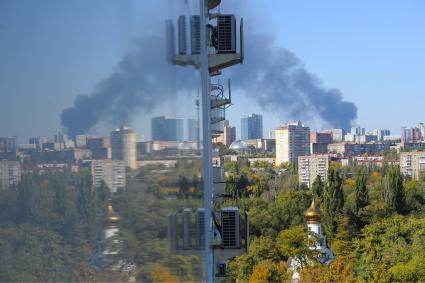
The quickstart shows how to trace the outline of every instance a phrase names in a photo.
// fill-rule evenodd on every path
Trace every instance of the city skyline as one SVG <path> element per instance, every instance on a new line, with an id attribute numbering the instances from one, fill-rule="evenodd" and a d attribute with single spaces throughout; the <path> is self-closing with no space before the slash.
<path id="1" fill-rule="evenodd" d="M 395 133 L 391 130 L 380 128 L 367 128 L 360 126 L 355 126 L 340 133 L 342 140 L 340 141 L 359 142 L 353 137 L 376 136 L 376 141 L 384 141 L 383 137 L 388 136 L 394 139 L 404 139 L 403 134 L 404 129 L 415 131 L 420 134 L 418 140 L 425 136 L 424 123 L 419 123 L 412 125 L 404 126 L 400 128 L 400 132 Z M 104 133 L 95 133 L 89 134 L 79 133 L 74 137 L 68 136 L 65 132 L 60 130 L 49 136 L 40 135 L 24 136 L 6 135 L 0 133 L 0 137 L 6 139 L 13 140 L 15 146 L 26 144 L 33 144 L 37 145 L 42 142 L 52 142 L 59 143 L 65 140 L 71 140 L 75 142 L 78 149 L 78 143 L 80 138 L 92 138 L 107 137 L 112 131 L 119 130 L 119 127 L 112 127 L 106 128 Z M 162 117 L 166 120 L 179 121 L 178 140 L 174 137 L 169 141 L 194 141 L 190 138 L 196 135 L 196 125 L 197 120 L 193 118 L 172 117 L 163 115 L 150 118 L 150 128 L 145 132 L 140 132 L 135 128 L 125 125 L 125 128 L 129 127 L 135 131 L 136 136 L 136 140 L 141 142 L 145 141 L 156 140 L 160 141 L 162 139 L 152 139 L 152 121 Z M 259 114 L 251 114 L 249 115 L 244 115 L 239 118 L 239 126 L 235 125 L 231 128 L 235 128 L 236 136 L 236 140 L 245 140 L 261 138 L 270 139 L 269 135 L 279 128 L 287 124 L 295 124 L 304 121 L 298 120 L 288 120 L 272 126 L 270 132 L 263 131 L 262 137 L 248 138 L 243 138 L 241 134 L 241 121 L 249 116 Z M 342 130 L 338 128 L 324 128 L 320 129 L 314 128 L 307 124 L 312 132 L 321 133 L 329 133 Z M 228 125 L 233 125 L 230 120 L 226 120 Z M 3 146 L 0 142 L 0 148 Z M 166 126 L 162 131 L 167 128 Z M 409 142 L 414 142 L 415 140 Z"/>

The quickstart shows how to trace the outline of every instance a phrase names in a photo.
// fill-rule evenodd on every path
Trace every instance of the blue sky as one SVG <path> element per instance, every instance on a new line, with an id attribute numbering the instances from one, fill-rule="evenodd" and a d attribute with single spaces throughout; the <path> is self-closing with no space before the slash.
<path id="1" fill-rule="evenodd" d="M 304 62 L 306 69 L 320 78 L 326 87 L 340 89 L 346 100 L 354 102 L 358 108 L 358 118 L 356 123 L 369 129 L 378 128 L 388 128 L 397 133 L 402 125 L 412 125 L 425 120 L 424 114 L 425 98 L 425 1 L 285 1 L 223 0 L 222 12 L 234 12 L 245 18 L 246 30 L 275 36 L 275 45 L 292 51 Z M 90 93 L 100 80 L 108 76 L 131 46 L 131 40 L 140 36 L 163 32 L 163 19 L 188 12 L 180 0 L 145 0 L 141 1 L 111 0 L 46 0 L 42 1 L 22 0 L 0 0 L 0 135 L 17 135 L 21 137 L 36 135 L 51 136 L 60 129 L 60 112 L 71 105 L 76 95 L 83 93 Z M 184 94 L 150 114 L 136 113 L 131 125 L 148 137 L 148 122 L 150 115 L 161 114 L 195 116 L 191 101 L 196 94 Z M 240 116 L 263 111 L 254 103 L 239 99 L 236 92 L 233 106 L 228 114 L 232 124 L 240 126 Z M 264 113 L 265 133 L 281 122 L 285 122 L 285 113 Z M 198 11 L 194 0 L 189 0 L 192 12 Z M 182 106 L 181 97 L 188 101 Z"/>

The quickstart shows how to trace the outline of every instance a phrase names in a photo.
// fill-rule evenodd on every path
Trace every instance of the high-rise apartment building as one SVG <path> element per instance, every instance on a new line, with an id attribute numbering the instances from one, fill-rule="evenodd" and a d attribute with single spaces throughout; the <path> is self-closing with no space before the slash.
<path id="1" fill-rule="evenodd" d="M 411 178 L 417 180 L 424 174 L 425 174 L 425 151 L 418 151 L 414 152 L 401 152 L 400 155 L 400 170 L 403 175 Z"/>
<path id="2" fill-rule="evenodd" d="M 151 126 L 152 140 L 157 141 L 184 141 L 183 128 L 184 118 L 175 118 L 163 116 L 158 116 L 160 117 L 155 117 L 151 119 Z"/>
<path id="3" fill-rule="evenodd" d="M 59 133 L 54 135 L 54 142 L 57 143 L 65 143 L 68 139 L 68 135 L 64 133 L 60 132 Z"/>
<path id="4" fill-rule="evenodd" d="M 86 148 L 91 150 L 92 154 L 92 159 L 100 160 L 105 159 L 110 159 L 112 155 L 111 152 L 111 146 L 110 137 L 87 137 L 86 146 Z"/>
<path id="5" fill-rule="evenodd" d="M 227 146 L 230 146 L 236 139 L 236 127 L 233 127 L 229 125 L 229 121 L 225 120 L 227 121 L 224 121 L 223 133 L 218 136 L 215 140 L 216 143 L 221 143 Z"/>
<path id="6" fill-rule="evenodd" d="M 355 141 L 357 143 L 364 143 L 377 142 L 378 140 L 378 139 L 377 135 L 370 134 L 366 134 L 364 135 L 356 136 Z"/>
<path id="7" fill-rule="evenodd" d="M 332 136 L 332 142 L 342 142 L 344 139 L 344 130 L 342 129 L 333 129 L 331 130 Z"/>
<path id="8" fill-rule="evenodd" d="M 42 144 L 47 142 L 47 138 L 45 137 L 30 137 L 29 140 L 29 144 L 31 144 L 35 145 L 37 150 L 41 150 L 42 148 Z"/>
<path id="9" fill-rule="evenodd" d="M 310 146 L 311 144 L 310 153 L 313 154 L 323 154 L 327 153 L 327 147 L 332 141 L 332 134 L 329 130 L 329 132 L 315 132 L 315 131 L 310 133 Z"/>
<path id="10" fill-rule="evenodd" d="M 286 162 L 291 163 L 296 163 L 298 160 L 298 156 L 310 155 L 310 128 L 304 125 L 300 122 L 296 123 L 290 123 L 279 127 L 275 130 L 276 144 L 276 164 L 279 165 Z"/>
<path id="11" fill-rule="evenodd" d="M 310 133 L 310 142 L 313 143 L 324 143 L 328 144 L 332 142 L 332 134 L 329 132 L 318 132 L 314 131 Z"/>
<path id="12" fill-rule="evenodd" d="M 365 128 L 363 128 L 359 126 L 357 127 L 352 127 L 351 130 L 351 134 L 353 135 L 357 135 L 357 136 L 361 135 L 365 135 Z"/>
<path id="13" fill-rule="evenodd" d="M 414 143 L 420 141 L 421 141 L 421 132 L 419 128 L 414 127 L 410 128 L 406 127 L 402 127 L 402 142 L 405 143 Z"/>
<path id="14" fill-rule="evenodd" d="M 9 188 L 12 185 L 18 185 L 21 179 L 21 170 L 20 163 L 16 161 L 12 161 L 2 160 L 4 161 L 0 161 L 0 188 L 5 189 Z"/>
<path id="15" fill-rule="evenodd" d="M 425 138 L 425 124 L 423 123 L 419 123 L 417 126 L 417 127 L 419 130 L 423 141 Z"/>
<path id="16" fill-rule="evenodd" d="M 91 171 L 93 183 L 94 186 L 98 187 L 104 182 L 112 193 L 116 192 L 119 189 L 124 189 L 126 185 L 126 162 L 119 160 L 93 160 L 91 164 Z"/>
<path id="17" fill-rule="evenodd" d="M 0 137 L 0 152 L 15 152 L 17 149 L 17 137 L 15 136 L 11 136 L 13 137 Z"/>
<path id="18" fill-rule="evenodd" d="M 340 143 L 333 143 L 328 145 L 328 152 L 334 154 L 345 156 L 356 156 L 364 154 L 372 155 L 381 154 L 390 149 L 390 144 L 386 143 L 355 143 L 344 142 Z"/>
<path id="19" fill-rule="evenodd" d="M 263 136 L 263 124 L 262 115 L 254 114 L 252 114 L 247 117 L 242 117 L 241 120 L 241 138 L 242 140 L 255 139 L 262 138 Z"/>
<path id="20" fill-rule="evenodd" d="M 327 173 L 329 166 L 329 160 L 330 160 L 328 155 L 312 155 L 308 156 L 298 156 L 298 169 L 299 183 L 305 185 L 310 189 L 312 185 L 317 176 L 321 176 L 320 177 L 323 182 L 327 179 Z"/>
<path id="21" fill-rule="evenodd" d="M 384 141 L 384 137 L 386 136 L 390 136 L 391 134 L 390 130 L 386 129 L 376 129 L 372 131 L 373 135 L 377 136 L 377 140 L 380 141 Z"/>
<path id="22" fill-rule="evenodd" d="M 125 161 L 126 166 L 136 170 L 137 166 L 137 160 L 136 139 L 137 139 L 135 131 L 133 129 L 121 127 L 121 128 L 115 130 L 111 132 L 110 138 L 111 142 L 112 160 L 121 160 Z"/>
<path id="23" fill-rule="evenodd" d="M 89 137 L 90 136 L 84 135 L 80 134 L 82 135 L 76 135 L 75 138 L 75 146 L 78 148 L 83 148 L 87 146 L 87 141 Z"/>
<path id="24" fill-rule="evenodd" d="M 198 139 L 198 120 L 196 119 L 188 119 L 188 141 L 197 141 Z"/>

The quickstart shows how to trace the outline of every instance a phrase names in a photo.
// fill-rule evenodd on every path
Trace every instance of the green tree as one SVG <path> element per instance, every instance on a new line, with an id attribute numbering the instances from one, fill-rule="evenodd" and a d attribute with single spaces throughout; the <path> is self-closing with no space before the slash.
<path id="1" fill-rule="evenodd" d="M 285 262 L 283 261 L 278 262 L 274 262 L 270 260 L 266 260 L 260 262 L 255 265 L 251 276 L 248 283 L 257 283 L 280 282 L 287 282 L 287 267 Z"/>
<path id="2" fill-rule="evenodd" d="M 292 258 L 298 261 L 301 266 L 301 269 L 305 267 L 309 264 L 316 263 L 319 255 L 318 251 L 309 247 L 314 246 L 318 239 L 313 235 L 309 235 L 305 230 L 305 225 L 300 225 L 281 231 L 276 239 L 276 245 L 281 254 L 287 258 L 291 257 Z"/>
<path id="3" fill-rule="evenodd" d="M 397 214 L 390 217 L 381 219 L 363 228 L 361 236 L 354 241 L 356 257 L 353 268 L 355 274 L 364 280 L 374 282 L 378 281 L 393 282 L 420 282 L 425 280 L 425 254 L 423 248 L 425 244 L 425 218 L 406 217 Z"/>
<path id="4" fill-rule="evenodd" d="M 406 207 L 407 211 L 405 212 L 413 213 L 417 214 L 422 212 L 424 207 L 425 201 L 425 181 L 411 180 L 406 180 L 404 183 L 404 187 L 406 194 Z"/>
<path id="5" fill-rule="evenodd" d="M 344 215 L 339 215 L 336 220 L 337 226 L 334 238 L 332 242 L 332 249 L 336 256 L 351 257 L 354 249 L 353 243 L 353 239 L 355 235 L 353 231 L 354 230 L 349 220 L 348 216 Z"/>
<path id="6" fill-rule="evenodd" d="M 344 198 L 342 188 L 342 181 L 338 170 L 332 166 L 330 166 L 328 172 L 327 181 L 323 195 L 323 204 L 324 208 L 323 212 L 324 216 L 324 228 L 327 235 L 331 240 L 335 232 L 336 226 L 335 222 L 337 214 L 341 213 L 344 205 Z"/>
<path id="7" fill-rule="evenodd" d="M 248 193 L 246 189 L 248 184 L 248 179 L 245 174 L 242 174 L 238 175 L 231 175 L 227 178 L 226 185 L 226 189 L 228 193 L 233 195 L 234 197 L 239 199 L 243 196 L 248 196 Z"/>
<path id="8" fill-rule="evenodd" d="M 23 176 L 21 181 L 18 187 L 17 206 L 16 213 L 17 220 L 18 222 L 23 223 L 29 221 L 30 217 L 31 217 L 33 208 L 32 207 L 34 191 L 33 190 L 33 183 L 30 177 L 28 176 Z"/>
<path id="9" fill-rule="evenodd" d="M 355 210 L 356 216 L 360 210 L 369 204 L 367 185 L 366 187 L 367 179 L 366 174 L 360 173 L 355 179 L 355 184 L 354 188 L 355 190 Z"/>
<path id="10" fill-rule="evenodd" d="M 181 194 L 185 199 L 188 195 L 189 187 L 189 183 L 187 177 L 183 175 L 180 175 L 178 179 L 178 185 L 180 189 L 181 193 Z"/>
<path id="11" fill-rule="evenodd" d="M 405 212 L 406 199 L 405 192 L 403 185 L 403 178 L 401 174 L 398 166 L 392 166 L 389 171 L 385 179 L 384 188 L 384 199 L 388 206 L 398 213 L 401 214 Z"/>
<path id="12" fill-rule="evenodd" d="M 320 198 L 322 197 L 323 189 L 323 183 L 320 176 L 318 175 L 317 175 L 312 185 L 312 186 L 311 190 L 313 195 L 318 197 Z"/>
<path id="13" fill-rule="evenodd" d="M 55 175 L 54 180 L 54 187 L 55 191 L 54 202 L 54 209 L 56 213 L 58 213 L 65 221 L 65 219 L 67 215 L 67 195 L 66 191 L 65 182 L 62 177 L 64 176 L 56 177 Z"/>
<path id="14" fill-rule="evenodd" d="M 367 179 L 366 172 L 362 170 L 360 170 L 355 178 L 354 191 L 355 189 L 355 201 L 354 210 L 355 218 L 357 218 L 357 224 L 358 224 L 360 228 L 364 226 L 364 223 L 360 220 L 361 216 L 360 214 L 362 209 L 366 207 L 369 203 L 368 192 L 367 185 L 366 187 Z"/>
<path id="15" fill-rule="evenodd" d="M 111 198 L 111 194 L 110 190 L 104 181 L 101 181 L 100 185 L 96 188 L 96 194 L 98 198 L 98 200 L 102 202 L 102 203 L 107 201 L 107 200 Z"/>
<path id="16" fill-rule="evenodd" d="M 249 252 L 236 257 L 233 261 L 230 262 L 228 270 L 228 278 L 226 278 L 226 282 L 234 282 L 238 281 L 243 282 L 247 282 L 251 279 L 264 279 L 264 276 L 270 280 L 277 277 L 276 270 L 287 258 L 282 255 L 277 247 L 277 243 L 274 238 L 262 236 L 254 239 L 251 243 Z M 275 267 L 270 266 L 271 270 L 262 268 L 264 262 L 268 262 L 270 264 L 275 264 Z M 253 274 L 255 268 L 257 268 L 255 274 Z"/>

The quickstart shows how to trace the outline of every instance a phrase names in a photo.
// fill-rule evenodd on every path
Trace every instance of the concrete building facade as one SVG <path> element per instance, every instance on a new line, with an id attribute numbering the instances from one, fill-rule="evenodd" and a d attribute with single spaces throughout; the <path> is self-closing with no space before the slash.
<path id="1" fill-rule="evenodd" d="M 358 143 L 340 142 L 342 143 L 333 143 L 328 145 L 328 152 L 330 153 L 337 154 L 343 156 L 355 156 L 367 153 L 373 155 L 382 153 L 385 151 L 390 149 L 390 145 L 386 143 L 366 143 L 362 144 Z"/>
<path id="2" fill-rule="evenodd" d="M 332 136 L 332 142 L 342 142 L 344 139 L 344 130 L 342 129 L 333 129 L 331 130 Z"/>
<path id="3" fill-rule="evenodd" d="M 384 141 L 384 137 L 389 136 L 391 135 L 391 131 L 387 129 L 374 129 L 372 133 L 377 136 L 377 140 L 380 141 Z"/>
<path id="4" fill-rule="evenodd" d="M 409 177 L 415 180 L 418 180 L 425 172 L 425 151 L 417 151 L 415 152 L 401 152 L 400 155 L 400 170 L 403 175 L 407 177 Z"/>
<path id="5" fill-rule="evenodd" d="M 106 184 L 111 192 L 112 193 L 116 192 L 119 189 L 124 189 L 126 185 L 126 162 L 119 160 L 93 160 L 91 163 L 91 170 L 93 185 L 97 187 L 101 185 L 102 181 Z"/>
<path id="6" fill-rule="evenodd" d="M 225 120 L 227 121 L 224 121 L 223 133 L 218 136 L 215 140 L 216 143 L 221 143 L 227 146 L 230 146 L 236 139 L 236 127 L 233 127 L 229 125 L 229 121 Z"/>
<path id="7" fill-rule="evenodd" d="M 2 189 L 7 189 L 11 186 L 18 185 L 21 179 L 21 170 L 20 163 L 16 161 L 12 161 L 2 160 L 4 161 L 0 161 L 0 184 Z"/>
<path id="8" fill-rule="evenodd" d="M 256 149 L 263 151 L 271 152 L 275 151 L 276 146 L 275 141 L 275 139 L 255 139 L 251 140 L 245 140 L 244 142 L 250 146 L 254 147 Z"/>
<path id="9" fill-rule="evenodd" d="M 323 154 L 327 153 L 327 145 L 331 143 L 332 141 L 332 132 L 315 132 L 315 131 L 310 133 L 310 153 L 313 154 Z"/>
<path id="10" fill-rule="evenodd" d="M 303 156 L 310 155 L 310 128 L 304 125 L 300 122 L 296 123 L 292 123 L 284 125 L 279 127 L 275 130 L 276 144 L 276 164 L 279 165 L 286 162 L 291 163 L 296 163 L 298 160 L 298 156 Z"/>
<path id="11" fill-rule="evenodd" d="M 112 160 L 121 160 L 125 161 L 126 166 L 132 169 L 137 169 L 137 156 L 136 141 L 137 137 L 135 132 L 133 129 L 121 127 L 121 128 L 115 130 L 111 132 L 110 138 L 111 142 Z"/>
<path id="12" fill-rule="evenodd" d="M 421 131 L 419 128 L 415 127 L 410 128 L 406 127 L 402 127 L 402 131 L 401 129 L 402 135 L 402 142 L 405 143 L 414 143 L 418 142 L 422 140 Z"/>
<path id="13" fill-rule="evenodd" d="M 15 152 L 17 149 L 17 137 L 15 136 L 11 136 L 13 137 L 0 137 L 0 152 Z"/>
<path id="14" fill-rule="evenodd" d="M 164 116 L 158 116 L 160 117 L 155 117 L 151 119 L 151 128 L 152 140 L 159 141 L 184 141 L 183 128 L 184 118 L 176 118 Z"/>
<path id="15" fill-rule="evenodd" d="M 312 155 L 308 156 L 298 156 L 298 169 L 299 183 L 305 185 L 310 189 L 312 185 L 317 176 L 320 176 L 323 183 L 327 178 L 327 173 L 329 166 L 330 160 L 329 155 Z"/>
<path id="16" fill-rule="evenodd" d="M 255 139 L 262 138 L 263 136 L 263 122 L 262 115 L 254 114 L 252 114 L 247 117 L 242 117 L 241 120 L 241 140 Z"/>

